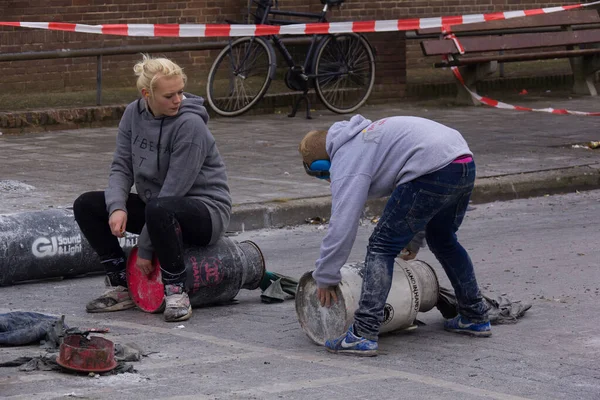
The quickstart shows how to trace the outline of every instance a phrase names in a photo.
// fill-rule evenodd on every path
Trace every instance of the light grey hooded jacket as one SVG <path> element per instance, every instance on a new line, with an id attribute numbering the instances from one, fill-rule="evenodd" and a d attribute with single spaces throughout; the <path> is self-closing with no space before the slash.
<path id="1" fill-rule="evenodd" d="M 206 125 L 209 118 L 201 97 L 186 93 L 178 113 L 171 117 L 155 117 L 147 108 L 144 100 L 140 99 L 129 104 L 119 124 L 116 149 L 111 167 L 108 186 L 105 192 L 106 207 L 109 215 L 116 210 L 126 210 L 126 201 L 133 185 L 140 198 L 146 203 L 154 198 L 172 196 L 192 197 L 204 203 L 209 210 L 212 222 L 212 231 L 211 244 L 217 241 L 225 231 L 229 223 L 231 211 L 231 200 L 225 166 L 216 146 L 215 140 Z M 138 245 L 140 258 L 152 259 L 153 248 L 145 225 L 139 237 Z"/>
<path id="2" fill-rule="evenodd" d="M 348 121 L 337 122 L 329 128 L 326 138 L 326 149 L 331 161 L 330 173 L 332 200 L 331 218 L 327 233 L 321 244 L 320 257 L 316 262 L 316 268 L 313 274 L 319 288 L 337 285 L 341 279 L 340 269 L 347 260 L 355 240 L 361 214 L 368 198 L 389 196 L 397 186 L 443 168 L 462 155 L 472 155 L 466 142 L 458 131 L 428 119 L 413 117 L 392 117 L 373 122 L 360 115 L 355 115 Z"/>

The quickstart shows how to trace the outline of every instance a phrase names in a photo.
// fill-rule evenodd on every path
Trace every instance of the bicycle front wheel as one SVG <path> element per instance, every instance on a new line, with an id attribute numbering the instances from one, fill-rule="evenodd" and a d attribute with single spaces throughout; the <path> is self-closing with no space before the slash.
<path id="1" fill-rule="evenodd" d="M 238 116 L 249 110 L 262 98 L 268 89 L 276 68 L 274 52 L 271 47 L 264 39 L 255 37 L 239 38 L 222 50 L 215 60 L 208 75 L 207 98 L 210 105 L 215 112 L 223 116 Z"/>
<path id="2" fill-rule="evenodd" d="M 325 38 L 317 52 L 314 68 L 316 93 L 324 105 L 332 111 L 340 114 L 354 112 L 365 103 L 369 96 L 374 85 L 375 73 L 375 61 L 371 47 L 364 37 L 353 33 L 331 35 Z"/>

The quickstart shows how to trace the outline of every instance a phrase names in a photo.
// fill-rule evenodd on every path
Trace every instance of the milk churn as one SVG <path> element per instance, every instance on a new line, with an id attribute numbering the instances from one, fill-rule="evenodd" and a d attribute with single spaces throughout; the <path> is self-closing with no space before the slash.
<path id="1" fill-rule="evenodd" d="M 212 246 L 199 247 L 195 246 L 185 247 L 183 256 L 186 268 L 186 289 L 193 307 L 229 302 L 234 299 L 240 289 L 257 289 L 265 273 L 265 262 L 262 253 L 257 245 L 250 241 L 237 242 L 227 237 L 223 237 Z M 127 277 L 130 293 L 137 306 L 145 311 L 156 312 L 161 310 L 164 296 L 164 286 L 161 280 L 158 259 L 152 260 L 156 267 L 150 276 L 143 275 L 135 265 L 137 256 L 137 248 L 133 248 L 127 262 Z"/>
<path id="2" fill-rule="evenodd" d="M 348 328 L 353 320 L 354 314 L 358 307 L 361 292 L 364 262 L 345 264 L 341 270 L 342 280 L 338 286 L 338 302 L 329 308 L 321 307 L 316 295 L 317 286 L 312 276 L 312 271 L 306 273 L 300 279 L 295 303 L 297 316 L 301 327 L 311 340 L 318 344 L 324 345 L 325 340 L 341 336 Z M 439 284 L 435 272 L 431 266 L 420 260 L 405 261 L 399 258 L 395 262 L 392 284 L 384 309 L 384 320 L 380 328 L 381 333 L 405 329 L 412 326 L 416 318 L 418 312 L 425 312 L 431 310 L 437 303 L 439 291 Z"/>
<path id="3" fill-rule="evenodd" d="M 24 281 L 63 277 L 70 277 L 86 274 L 103 272 L 104 270 L 96 254 L 82 234 L 74 218 L 73 212 L 68 209 L 54 209 L 41 211 L 0 215 L 0 287 Z M 119 239 L 121 245 L 127 254 L 137 242 L 137 235 L 129 235 L 128 237 Z"/>

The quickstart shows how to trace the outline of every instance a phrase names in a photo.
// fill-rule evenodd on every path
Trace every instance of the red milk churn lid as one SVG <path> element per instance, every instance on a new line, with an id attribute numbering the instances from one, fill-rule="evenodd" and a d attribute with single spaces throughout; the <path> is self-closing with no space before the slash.
<path id="1" fill-rule="evenodd" d="M 159 262 L 155 256 L 153 260 L 154 270 L 150 275 L 143 274 L 136 266 L 137 254 L 139 250 L 135 246 L 131 251 L 128 258 L 126 271 L 128 286 L 131 298 L 138 307 L 144 311 L 153 313 L 162 311 L 164 307 L 164 285 L 162 282 Z"/>
<path id="2" fill-rule="evenodd" d="M 60 346 L 57 363 L 63 367 L 71 370 L 83 372 L 105 372 L 113 370 L 117 365 L 114 355 L 114 343 L 109 340 L 95 336 L 88 338 L 83 335 L 75 334 L 66 336 Z"/>

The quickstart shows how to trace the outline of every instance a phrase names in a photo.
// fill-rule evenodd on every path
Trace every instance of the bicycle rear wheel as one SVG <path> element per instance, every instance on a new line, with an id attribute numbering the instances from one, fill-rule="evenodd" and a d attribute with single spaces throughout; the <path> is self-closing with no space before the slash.
<path id="1" fill-rule="evenodd" d="M 375 76 L 375 61 L 371 47 L 364 37 L 353 33 L 331 35 L 325 38 L 317 51 L 314 68 L 316 93 L 324 105 L 333 112 L 340 113 L 349 113 L 355 111 L 365 103 L 373 88 Z"/>
<path id="2" fill-rule="evenodd" d="M 268 89 L 276 68 L 274 52 L 271 46 L 264 39 L 255 37 L 239 38 L 222 50 L 215 60 L 208 75 L 207 98 L 210 105 L 220 116 L 238 116 L 249 110 L 262 98 Z"/>

